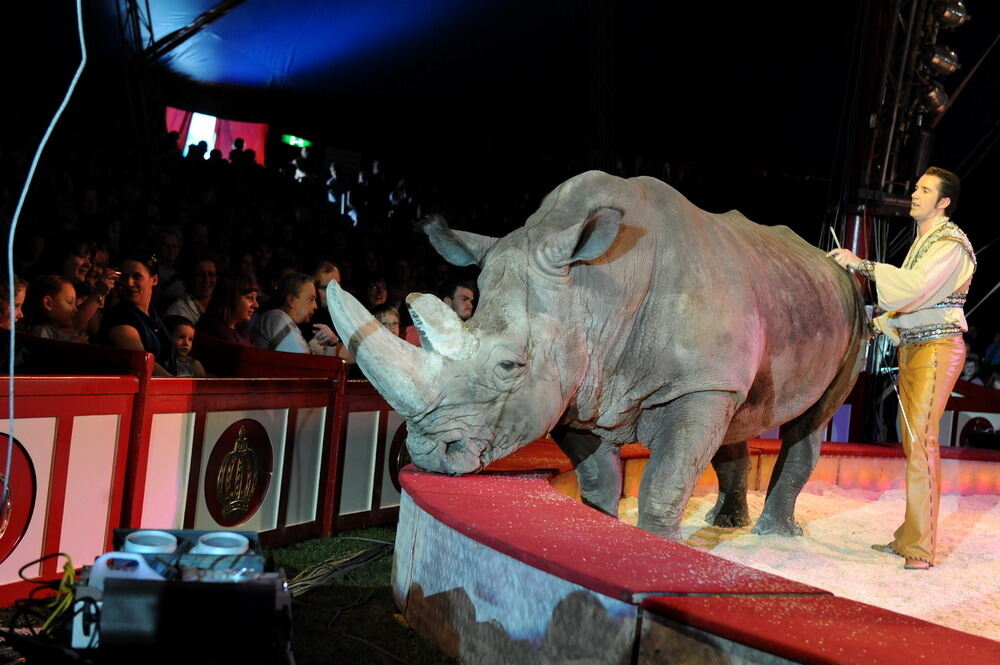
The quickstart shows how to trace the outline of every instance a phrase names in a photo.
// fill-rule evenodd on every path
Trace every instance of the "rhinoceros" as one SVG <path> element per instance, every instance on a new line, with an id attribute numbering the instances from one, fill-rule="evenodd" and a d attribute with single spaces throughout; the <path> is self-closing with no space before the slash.
<path id="1" fill-rule="evenodd" d="M 408 423 L 407 449 L 414 463 L 425 470 L 456 475 L 474 472 L 558 427 L 563 430 L 560 443 L 575 465 L 584 502 L 614 516 L 623 487 L 619 445 L 640 440 L 651 452 L 640 486 L 638 527 L 676 540 L 683 511 L 697 481 L 711 460 L 719 478 L 719 497 L 709 517 L 718 525 L 741 526 L 749 523 L 746 501 L 747 440 L 780 425 L 782 442 L 762 513 L 754 527 L 755 533 L 801 534 L 793 516 L 796 497 L 817 463 L 821 430 L 852 388 L 868 329 L 862 300 L 854 279 L 788 228 L 757 225 L 736 211 L 717 215 L 699 209 L 669 185 L 650 177 L 622 178 L 592 170 L 567 180 L 550 193 L 524 226 L 499 239 L 450 229 L 441 217 L 426 218 L 422 226 L 436 250 L 454 266 L 479 265 L 480 302 L 474 316 L 465 323 L 434 295 L 412 294 L 406 299 L 423 344 L 419 349 L 387 331 L 352 297 L 332 282 L 327 291 L 330 316 L 368 378 Z"/>

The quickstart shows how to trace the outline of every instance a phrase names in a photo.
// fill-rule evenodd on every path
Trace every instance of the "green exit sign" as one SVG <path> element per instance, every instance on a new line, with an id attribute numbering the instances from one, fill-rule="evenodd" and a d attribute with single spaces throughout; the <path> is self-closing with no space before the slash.
<path id="1" fill-rule="evenodd" d="M 282 137 L 282 142 L 292 146 L 301 147 L 312 147 L 312 142 L 306 139 L 295 136 L 294 135 L 284 134 Z"/>

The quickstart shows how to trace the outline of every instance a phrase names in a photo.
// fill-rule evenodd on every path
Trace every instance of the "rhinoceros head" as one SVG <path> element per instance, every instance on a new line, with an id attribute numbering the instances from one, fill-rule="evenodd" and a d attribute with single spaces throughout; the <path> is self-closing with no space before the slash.
<path id="1" fill-rule="evenodd" d="M 572 291 L 572 264 L 595 259 L 606 252 L 616 237 L 623 213 L 614 207 L 602 207 L 583 212 L 577 221 L 541 231 L 524 227 L 498 239 L 449 229 L 442 218 L 432 216 L 423 226 L 434 247 L 453 265 L 480 265 L 480 303 L 472 319 L 464 323 L 445 303 L 430 294 L 412 294 L 406 299 L 423 345 L 414 347 L 385 329 L 351 296 L 332 283 L 327 291 L 330 314 L 339 333 L 355 354 L 360 367 L 386 400 L 408 420 L 407 448 L 414 463 L 427 470 L 455 475 L 476 471 L 542 435 L 557 423 L 587 370 L 590 356 L 586 337 L 588 312 L 573 311 L 579 305 Z"/>

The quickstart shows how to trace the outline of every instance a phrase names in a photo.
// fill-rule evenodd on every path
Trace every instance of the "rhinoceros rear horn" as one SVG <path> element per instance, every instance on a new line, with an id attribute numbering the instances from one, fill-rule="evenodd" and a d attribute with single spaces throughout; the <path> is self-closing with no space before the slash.
<path id="1" fill-rule="evenodd" d="M 497 242 L 496 238 L 460 231 L 455 231 L 449 228 L 443 217 L 439 215 L 429 215 L 419 222 L 422 229 L 427 235 L 432 245 L 441 256 L 452 265 L 458 266 L 481 265 L 486 254 Z"/>
<path id="2" fill-rule="evenodd" d="M 609 250 L 617 235 L 620 228 L 623 212 L 617 208 L 603 207 L 591 213 L 587 219 L 547 238 L 538 248 L 538 259 L 544 269 L 554 274 L 561 274 L 565 272 L 566 267 L 575 262 L 592 260 L 601 256 Z"/>
<path id="3" fill-rule="evenodd" d="M 452 359 L 462 359 L 472 354 L 476 346 L 476 338 L 466 329 L 464 324 L 455 312 L 441 300 L 431 294 L 413 293 L 406 298 L 414 323 L 420 335 L 423 348 L 430 349 L 439 354 Z"/>

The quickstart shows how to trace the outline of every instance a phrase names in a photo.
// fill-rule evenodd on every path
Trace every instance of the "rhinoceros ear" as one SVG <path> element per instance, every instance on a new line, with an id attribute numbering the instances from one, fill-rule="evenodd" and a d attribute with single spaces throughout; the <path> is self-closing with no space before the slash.
<path id="1" fill-rule="evenodd" d="M 592 260 L 607 252 L 618 233 L 623 215 L 622 211 L 616 208 L 604 207 L 592 212 L 586 221 L 574 225 L 546 239 L 539 247 L 539 259 L 544 266 L 554 272 L 562 272 L 564 268 L 574 262 Z"/>
<path id="2" fill-rule="evenodd" d="M 456 266 L 481 265 L 486 254 L 498 239 L 467 232 L 454 231 L 449 228 L 444 218 L 439 215 L 429 215 L 421 220 L 418 224 L 427 235 L 432 245 L 445 260 Z"/>

